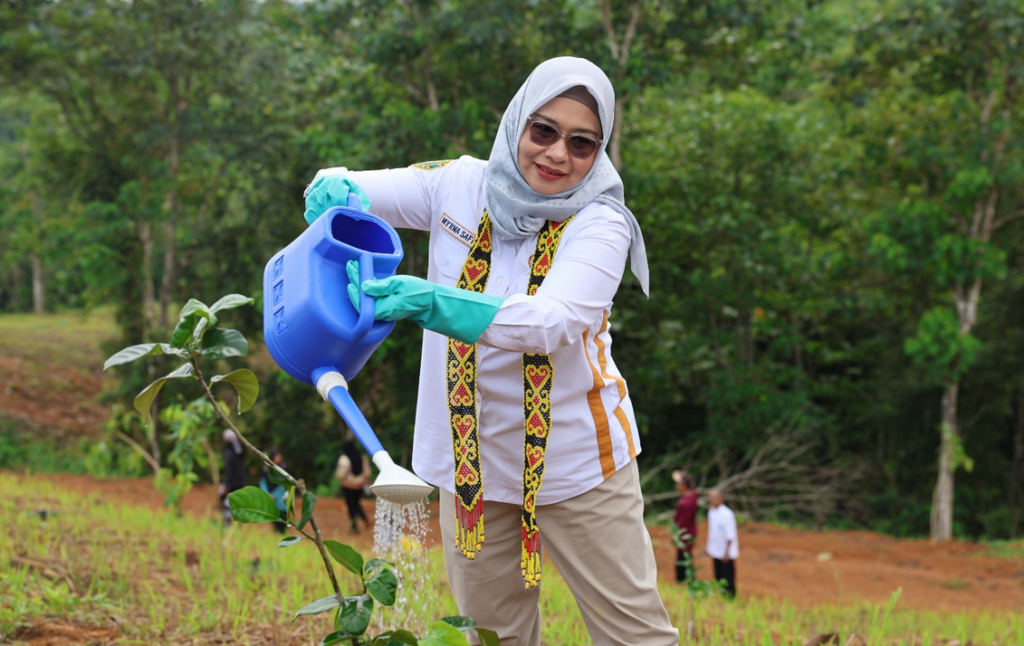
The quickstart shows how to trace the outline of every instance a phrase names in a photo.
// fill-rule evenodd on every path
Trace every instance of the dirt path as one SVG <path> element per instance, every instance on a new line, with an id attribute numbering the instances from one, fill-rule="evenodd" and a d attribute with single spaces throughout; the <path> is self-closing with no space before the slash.
<path id="1" fill-rule="evenodd" d="M 925 540 L 901 540 L 869 532 L 821 532 L 790 529 L 759 523 L 747 523 L 740 526 L 741 557 L 736 566 L 740 595 L 786 599 L 802 607 L 825 603 L 886 602 L 893 591 L 902 587 L 900 607 L 924 610 L 998 609 L 1024 611 L 1024 559 L 989 556 L 984 546 L 966 542 L 952 542 L 936 546 Z M 108 501 L 159 508 L 163 501 L 149 480 L 95 480 L 86 476 L 56 475 L 31 477 L 44 478 L 80 492 L 94 493 Z M 372 547 L 372 532 L 350 535 L 344 501 L 324 498 L 317 503 L 317 517 L 325 535 L 335 537 L 366 551 Z M 672 581 L 675 554 L 667 527 L 651 527 L 660 576 Z M 216 517 L 216 495 L 210 486 L 199 486 L 186 497 L 184 505 L 187 512 L 202 517 Z M 430 544 L 438 539 L 437 504 L 431 506 Z M 700 578 L 708 578 L 711 568 L 706 558 L 699 557 Z M 367 513 L 373 518 L 373 500 L 366 501 Z M 706 527 L 700 526 L 700 536 L 705 535 Z"/>

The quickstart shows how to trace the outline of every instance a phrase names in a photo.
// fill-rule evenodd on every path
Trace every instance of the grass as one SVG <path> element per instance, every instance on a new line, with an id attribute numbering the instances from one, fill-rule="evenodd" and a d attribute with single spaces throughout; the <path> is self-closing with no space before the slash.
<path id="1" fill-rule="evenodd" d="M 117 329 L 110 311 L 99 310 L 86 314 L 76 311 L 52 314 L 0 314 L 0 355 L 16 356 L 30 363 L 58 361 L 69 366 L 86 370 L 93 370 L 102 365 L 103 357 L 100 349 L 100 343 L 117 335 Z"/>
<path id="2" fill-rule="evenodd" d="M 331 592 L 314 551 L 305 541 L 289 549 L 276 549 L 277 539 L 266 526 L 236 526 L 225 531 L 217 522 L 178 517 L 167 511 L 115 505 L 74 492 L 57 490 L 50 481 L 0 472 L 0 641 L 32 621 L 64 621 L 83 626 L 108 626 L 115 616 L 123 633 L 120 643 L 189 643 L 288 644 L 315 643 L 331 629 L 326 617 L 292 619 L 293 611 Z M 871 605 L 796 607 L 785 601 L 750 597 L 736 602 L 705 600 L 695 603 L 696 643 L 729 646 L 799 645 L 812 634 L 839 633 L 843 644 L 854 632 L 874 644 L 938 646 L 953 638 L 980 644 L 1024 643 L 1024 616 L 1007 613 L 976 612 L 970 615 L 911 611 Z M 546 644 L 563 646 L 591 643 L 574 601 L 557 573 L 546 574 L 542 598 L 545 621 L 541 637 Z M 384 616 L 372 625 L 394 627 L 411 621 L 457 614 L 446 584 L 439 550 L 432 550 L 425 555 L 434 594 L 418 595 L 419 606 L 406 606 L 405 617 Z M 686 593 L 681 587 L 665 583 L 661 592 L 676 626 L 686 626 Z M 355 592 L 355 578 L 338 569 L 343 592 Z"/>
<path id="3" fill-rule="evenodd" d="M 986 551 L 988 555 L 1007 558 L 1024 558 L 1024 539 L 1017 539 L 1015 540 L 996 540 L 986 541 L 987 550 Z"/>

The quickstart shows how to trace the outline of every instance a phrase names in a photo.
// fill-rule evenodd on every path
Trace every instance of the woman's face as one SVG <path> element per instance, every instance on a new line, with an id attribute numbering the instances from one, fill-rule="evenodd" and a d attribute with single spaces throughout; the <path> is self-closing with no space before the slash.
<path id="1" fill-rule="evenodd" d="M 529 123 L 521 136 L 518 149 L 518 165 L 529 186 L 542 195 L 553 195 L 575 186 L 587 175 L 597 156 L 597 150 L 584 160 L 568 154 L 565 137 L 559 137 L 554 144 L 547 146 L 538 145 L 531 140 Z M 578 133 L 598 139 L 603 138 L 600 120 L 589 108 L 577 101 L 564 97 L 556 97 L 533 113 L 533 117 L 554 127 L 566 134 Z"/>

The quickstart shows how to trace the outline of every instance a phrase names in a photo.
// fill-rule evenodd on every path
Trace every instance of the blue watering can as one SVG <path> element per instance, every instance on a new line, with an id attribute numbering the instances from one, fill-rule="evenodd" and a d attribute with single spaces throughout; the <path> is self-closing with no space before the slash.
<path id="1" fill-rule="evenodd" d="M 393 276 L 403 256 L 401 241 L 393 228 L 378 217 L 362 211 L 357 197 L 350 195 L 348 207 L 334 207 L 328 210 L 291 243 L 271 258 L 264 272 L 264 333 L 267 346 L 276 363 L 293 378 L 316 387 L 321 396 L 332 404 L 370 455 L 381 473 L 370 489 L 379 497 L 400 504 L 414 502 L 427 496 L 433 488 L 407 470 L 395 464 L 383 447 L 348 391 L 348 381 L 354 377 L 393 328 L 394 322 L 374 321 L 374 298 L 363 294 L 358 313 L 348 298 L 346 262 L 358 259 L 362 280 Z"/>

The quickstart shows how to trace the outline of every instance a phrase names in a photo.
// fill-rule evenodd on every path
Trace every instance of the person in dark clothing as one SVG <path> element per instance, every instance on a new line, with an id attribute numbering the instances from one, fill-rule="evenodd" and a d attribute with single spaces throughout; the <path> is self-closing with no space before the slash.
<path id="1" fill-rule="evenodd" d="M 337 464 L 336 475 L 342 487 L 351 521 L 351 532 L 356 535 L 359 531 L 358 518 L 362 519 L 365 526 L 369 528 L 369 521 L 366 514 L 361 505 L 361 498 L 370 480 L 370 469 L 369 462 L 365 455 L 360 451 L 354 438 L 350 437 L 342 443 L 342 453 Z"/>
<path id="2" fill-rule="evenodd" d="M 676 574 L 676 581 L 683 584 L 694 575 L 692 557 L 692 549 L 698 533 L 697 527 L 698 495 L 692 475 L 678 469 L 672 472 L 672 479 L 676 484 L 680 497 L 675 510 L 674 521 L 679 530 L 683 546 L 677 548 Z"/>
<path id="3" fill-rule="evenodd" d="M 224 466 L 221 475 L 221 480 L 218 492 L 222 509 L 224 525 L 230 525 L 232 521 L 231 509 L 228 500 L 228 494 L 244 487 L 248 484 L 248 477 L 245 469 L 244 456 L 244 451 L 240 441 L 234 431 L 228 429 L 223 432 L 222 437 L 224 442 L 223 453 Z"/>
<path id="4" fill-rule="evenodd" d="M 272 496 L 274 500 L 282 520 L 273 523 L 274 529 L 279 533 L 285 533 L 287 526 L 286 517 L 287 502 L 286 497 L 287 491 L 285 487 L 270 480 L 270 468 L 265 465 L 262 472 L 259 483 L 260 488 Z M 274 463 L 283 469 L 287 470 L 283 463 L 283 457 L 279 449 L 275 448 L 270 451 L 268 455 Z"/>

